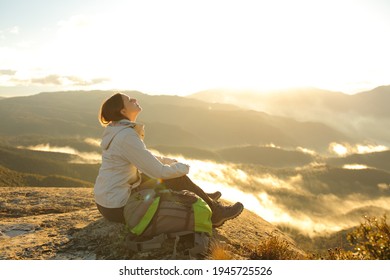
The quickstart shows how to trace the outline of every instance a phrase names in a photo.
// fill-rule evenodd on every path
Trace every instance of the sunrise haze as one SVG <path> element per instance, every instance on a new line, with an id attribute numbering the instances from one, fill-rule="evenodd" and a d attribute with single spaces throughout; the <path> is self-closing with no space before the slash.
<path id="1" fill-rule="evenodd" d="M 355 93 L 389 83 L 388 74 L 390 40 L 388 36 L 390 32 L 390 3 L 384 0 L 336 1 L 281 1 L 124 1 L 120 0 L 108 1 L 10 1 L 0 0 L 0 96 L 29 95 L 44 91 L 105 89 L 112 90 L 138 90 L 152 94 L 170 94 L 185 95 L 212 88 L 240 88 L 262 90 L 308 86 L 349 93 Z"/>

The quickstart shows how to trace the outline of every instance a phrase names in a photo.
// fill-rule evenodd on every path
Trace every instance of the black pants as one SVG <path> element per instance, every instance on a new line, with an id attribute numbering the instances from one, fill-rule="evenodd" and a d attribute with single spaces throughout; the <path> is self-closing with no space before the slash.
<path id="1" fill-rule="evenodd" d="M 166 187 L 175 191 L 187 190 L 192 192 L 196 194 L 201 197 L 212 209 L 213 201 L 201 188 L 191 181 L 191 179 L 187 176 L 183 176 L 181 177 L 164 180 L 161 183 L 159 180 L 151 178 L 146 175 L 142 174 L 142 182 L 140 186 L 149 187 L 159 186 Z M 114 222 L 125 223 L 125 220 L 123 214 L 124 207 L 116 208 L 106 208 L 98 204 L 97 203 L 97 207 L 102 216 L 110 221 Z"/>

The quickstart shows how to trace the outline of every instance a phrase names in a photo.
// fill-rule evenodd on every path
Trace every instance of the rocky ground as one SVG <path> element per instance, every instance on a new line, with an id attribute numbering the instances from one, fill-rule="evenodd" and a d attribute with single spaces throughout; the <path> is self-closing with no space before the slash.
<path id="1" fill-rule="evenodd" d="M 92 189 L 86 188 L 50 188 L 14 187 L 10 188 L 2 187 L 0 191 L 0 259 L 46 259 L 157 259 L 189 259 L 185 249 L 190 240 L 183 239 L 179 244 L 177 254 L 173 256 L 173 240 L 168 240 L 161 249 L 138 253 L 133 253 L 126 248 L 124 238 L 127 232 L 123 225 L 109 222 L 102 218 L 95 206 L 93 199 Z M 298 248 L 292 239 L 272 225 L 250 211 L 245 210 L 238 218 L 227 222 L 221 227 L 214 230 L 210 248 L 222 248 L 224 253 L 217 256 L 211 252 L 206 255 L 198 256 L 199 259 L 221 258 L 240 259 L 254 259 L 257 255 L 249 248 L 253 248 L 271 236 L 276 237 L 287 245 L 294 258 L 305 259 L 305 253 Z"/>

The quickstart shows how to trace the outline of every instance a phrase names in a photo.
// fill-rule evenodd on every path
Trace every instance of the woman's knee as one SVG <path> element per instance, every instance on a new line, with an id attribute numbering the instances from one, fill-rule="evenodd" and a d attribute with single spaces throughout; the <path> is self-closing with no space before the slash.
<path id="1" fill-rule="evenodd" d="M 184 175 L 184 176 L 168 179 L 162 180 L 163 183 L 167 185 L 167 186 L 180 184 L 181 185 L 186 185 L 191 181 L 187 175 Z"/>

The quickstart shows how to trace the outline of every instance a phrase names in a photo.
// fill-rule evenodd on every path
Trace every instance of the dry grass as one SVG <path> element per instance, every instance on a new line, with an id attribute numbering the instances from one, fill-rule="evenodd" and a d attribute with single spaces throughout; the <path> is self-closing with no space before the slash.
<path id="1" fill-rule="evenodd" d="M 249 252 L 249 258 L 255 260 L 295 260 L 301 258 L 298 253 L 294 251 L 288 242 L 276 236 L 271 235 L 267 238 L 254 245 L 249 245 L 243 246 L 244 250 Z"/>
<path id="2" fill-rule="evenodd" d="M 209 253 L 206 258 L 212 260 L 232 260 L 234 259 L 234 255 L 230 252 L 229 248 L 226 243 L 224 243 L 216 241 L 211 241 L 210 244 L 209 249 Z"/>
<path id="3" fill-rule="evenodd" d="M 237 256 L 242 256 L 240 257 L 244 259 L 261 260 L 293 260 L 302 259 L 302 255 L 298 254 L 291 246 L 287 241 L 280 238 L 276 236 L 271 236 L 255 244 L 241 244 L 239 245 L 229 244 L 222 242 L 215 241 L 211 242 L 210 247 L 209 253 L 206 259 L 215 260 L 230 260 L 237 259 Z"/>

